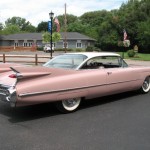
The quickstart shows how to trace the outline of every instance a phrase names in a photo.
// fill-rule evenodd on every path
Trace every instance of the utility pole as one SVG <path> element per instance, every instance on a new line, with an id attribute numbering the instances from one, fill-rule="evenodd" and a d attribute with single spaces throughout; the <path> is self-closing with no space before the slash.
<path id="1" fill-rule="evenodd" d="M 50 21 L 51 19 L 50 23 L 49 27 L 50 25 L 50 45 L 51 47 L 50 46 L 51 52 L 50 50 L 51 58 L 52 60 L 52 25 L 53 27 L 52 21 L 54 14 L 52 11 L 49 13 Z"/>

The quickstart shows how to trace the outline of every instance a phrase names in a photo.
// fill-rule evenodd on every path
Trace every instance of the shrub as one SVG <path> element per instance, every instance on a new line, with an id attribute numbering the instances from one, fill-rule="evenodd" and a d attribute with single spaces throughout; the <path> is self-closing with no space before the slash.
<path id="1" fill-rule="evenodd" d="M 58 51 L 65 51 L 61 48 L 56 48 L 53 50 Z"/>
<path id="2" fill-rule="evenodd" d="M 65 49 L 70 52 L 75 51 L 73 49 L 69 48 Z"/>
<path id="3" fill-rule="evenodd" d="M 134 57 L 135 55 L 135 51 L 133 50 L 128 50 L 127 53 L 129 57 Z"/>
<path id="4" fill-rule="evenodd" d="M 41 47 L 37 47 L 38 52 L 39 51 L 43 51 L 43 46 L 39 46 Z"/>
<path id="5" fill-rule="evenodd" d="M 100 48 L 92 46 L 88 46 L 86 49 L 87 52 L 91 52 L 96 51 L 100 52 L 102 50 Z"/>
<path id="6" fill-rule="evenodd" d="M 94 51 L 100 52 L 102 50 L 100 48 L 96 47 L 94 47 Z"/>
<path id="7" fill-rule="evenodd" d="M 94 51 L 94 46 L 88 46 L 86 49 L 87 52 L 91 52 Z"/>
<path id="8" fill-rule="evenodd" d="M 86 50 L 80 49 L 82 48 L 78 48 L 74 50 L 77 52 L 84 52 Z"/>
<path id="9" fill-rule="evenodd" d="M 55 51 L 65 51 L 65 49 L 63 48 L 58 48 L 56 49 L 55 47 Z M 66 51 L 69 52 L 73 51 L 73 49 L 67 48 Z"/>

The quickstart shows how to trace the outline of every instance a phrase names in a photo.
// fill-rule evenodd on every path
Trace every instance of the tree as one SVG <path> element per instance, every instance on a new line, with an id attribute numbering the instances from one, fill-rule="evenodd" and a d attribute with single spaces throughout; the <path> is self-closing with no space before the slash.
<path id="1" fill-rule="evenodd" d="M 84 33 L 86 29 L 86 26 L 81 23 L 80 21 L 78 21 L 68 24 L 67 31 L 70 32 L 75 32 Z"/>
<path id="2" fill-rule="evenodd" d="M 78 19 L 78 17 L 70 14 L 66 14 L 67 22 L 67 28 L 68 30 L 68 26 L 73 23 L 77 21 Z M 64 15 L 59 15 L 58 18 L 60 24 L 61 30 L 61 31 L 65 31 L 65 25 L 64 21 L 65 17 Z M 55 30 L 55 27 L 54 28 Z"/>
<path id="3" fill-rule="evenodd" d="M 52 35 L 52 41 L 54 42 L 58 42 L 61 38 L 61 37 L 60 33 L 56 32 L 55 31 Z"/>
<path id="4" fill-rule="evenodd" d="M 49 32 L 43 32 L 42 37 L 43 42 L 45 43 L 49 43 L 50 41 L 50 37 L 51 39 L 50 34 Z M 59 41 L 61 37 L 60 33 L 56 32 L 55 31 L 52 35 L 52 41 L 54 42 L 58 42 Z"/>
<path id="5" fill-rule="evenodd" d="M 148 53 L 150 53 L 150 41 L 149 43 L 150 37 L 150 29 L 148 25 L 150 25 L 150 18 L 149 20 L 142 22 L 138 24 L 138 31 L 137 36 L 138 44 L 140 48 L 140 52 L 142 52 L 142 50 L 143 50 Z"/>
<path id="6" fill-rule="evenodd" d="M 37 32 L 46 32 L 48 29 L 48 22 L 43 22 L 42 20 L 42 22 L 38 24 L 37 28 Z"/>
<path id="7" fill-rule="evenodd" d="M 16 25 L 9 25 L 7 26 L 3 29 L 2 34 L 11 34 L 20 33 L 21 32 L 19 27 Z"/>
<path id="8" fill-rule="evenodd" d="M 31 33 L 36 32 L 36 27 L 32 25 L 28 25 L 27 27 L 26 25 L 25 32 L 30 32 Z"/>
<path id="9" fill-rule="evenodd" d="M 50 37 L 51 39 L 50 34 L 49 32 L 44 32 L 42 35 L 42 39 L 44 43 L 46 43 L 50 42 Z"/>
<path id="10" fill-rule="evenodd" d="M 118 14 L 120 18 L 120 22 L 121 26 L 127 30 L 129 40 L 131 41 L 131 47 L 133 47 L 138 44 L 139 47 L 143 49 L 143 53 L 145 50 L 145 52 L 149 50 L 150 48 L 147 47 L 149 42 L 146 39 L 148 38 L 148 33 L 149 35 L 150 33 L 149 29 L 148 31 L 149 25 L 149 21 L 150 11 L 149 6 L 150 8 L 150 1 L 148 0 L 129 0 L 127 3 L 122 5 L 118 11 Z M 147 34 L 143 33 L 145 32 L 146 29 Z"/>
<path id="11" fill-rule="evenodd" d="M 117 31 L 113 28 L 111 23 L 107 21 L 106 21 L 102 23 L 99 29 L 99 32 L 98 32 L 100 36 L 98 41 L 100 45 L 100 47 L 104 50 L 110 51 L 114 49 L 115 50 L 118 44 L 118 35 Z"/>
<path id="12" fill-rule="evenodd" d="M 103 22 L 108 20 L 109 19 L 108 15 L 109 17 L 110 13 L 111 12 L 104 10 L 100 11 L 98 11 L 88 12 L 84 14 L 80 17 L 81 24 L 86 26 L 84 30 L 84 32 L 82 32 L 82 33 L 91 37 L 98 40 L 101 36 L 98 31 L 99 31 L 99 29 L 101 25 Z"/>
<path id="13" fill-rule="evenodd" d="M 84 24 L 88 24 L 92 27 L 98 27 L 102 22 L 106 20 L 107 17 L 109 12 L 105 10 L 101 10 L 103 11 L 98 11 L 88 12 L 84 14 L 80 17 L 80 19 L 83 25 Z"/>
<path id="14" fill-rule="evenodd" d="M 33 27 L 29 21 L 25 21 L 27 20 L 25 18 L 17 17 L 11 17 L 13 18 L 8 18 L 5 22 L 6 27 L 10 25 L 15 25 L 19 27 L 20 29 L 20 31 L 28 31 L 28 28 L 31 28 L 31 25 L 33 29 Z"/>
<path id="15" fill-rule="evenodd" d="M 0 31 L 3 29 L 3 25 L 4 24 L 0 23 Z"/>

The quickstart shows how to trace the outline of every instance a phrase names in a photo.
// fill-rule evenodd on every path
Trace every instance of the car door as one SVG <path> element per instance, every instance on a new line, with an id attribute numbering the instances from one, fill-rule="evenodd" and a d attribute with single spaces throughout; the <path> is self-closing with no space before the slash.
<path id="1" fill-rule="evenodd" d="M 110 69 L 106 69 L 107 78 L 108 92 L 110 94 L 119 93 L 132 90 L 133 88 L 134 83 L 136 80 L 136 74 L 135 76 L 131 68 L 108 68 Z"/>
<path id="2" fill-rule="evenodd" d="M 107 92 L 107 87 L 106 89 L 107 83 L 106 85 L 107 79 L 107 75 L 105 70 L 101 65 L 101 61 L 100 63 L 101 57 L 95 57 L 90 59 L 79 69 L 85 74 L 85 78 L 87 83 L 88 91 L 87 98 L 93 98 L 105 95 Z"/>
<path id="3" fill-rule="evenodd" d="M 129 91 L 133 90 L 135 82 L 137 82 L 137 81 L 139 77 L 138 73 L 135 73 L 132 68 L 128 67 L 128 66 L 123 60 L 118 57 L 117 57 L 113 59 L 117 59 L 111 61 L 111 65 L 107 68 L 105 69 L 107 76 L 108 93 L 109 94 L 119 93 L 127 91 Z"/>
<path id="4" fill-rule="evenodd" d="M 89 71 L 86 71 L 86 75 L 85 76 L 87 84 L 88 89 L 88 93 L 87 97 L 91 99 L 92 98 L 98 97 L 100 96 L 104 96 L 107 91 L 106 85 L 107 79 L 106 73 L 104 69 L 89 69 Z"/>

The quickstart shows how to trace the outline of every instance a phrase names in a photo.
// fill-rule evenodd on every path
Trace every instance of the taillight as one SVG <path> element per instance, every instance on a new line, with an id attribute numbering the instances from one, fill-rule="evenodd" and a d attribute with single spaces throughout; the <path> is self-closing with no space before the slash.
<path id="1" fill-rule="evenodd" d="M 16 74 L 12 74 L 8 76 L 11 78 L 17 78 Z"/>

